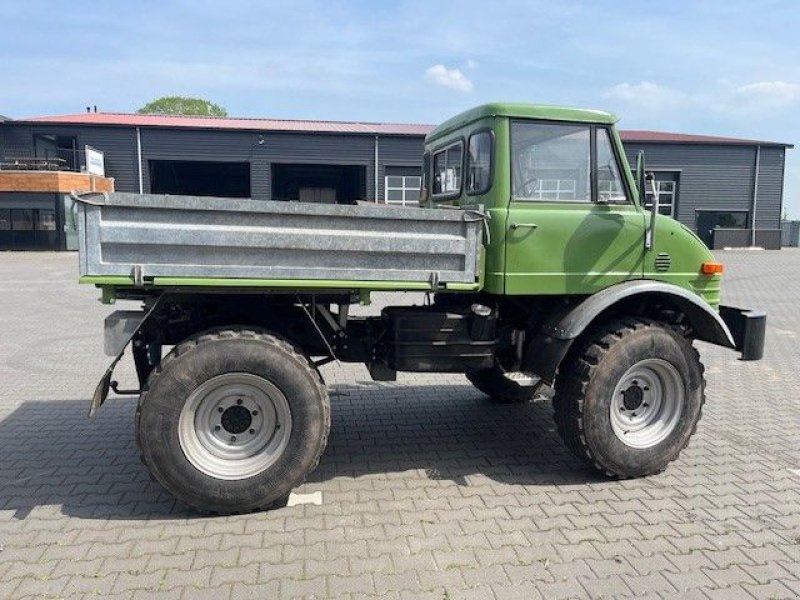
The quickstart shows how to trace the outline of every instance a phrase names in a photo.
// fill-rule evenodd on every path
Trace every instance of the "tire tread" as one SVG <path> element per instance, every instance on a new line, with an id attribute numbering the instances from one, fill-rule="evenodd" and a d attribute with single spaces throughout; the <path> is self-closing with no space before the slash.
<path id="1" fill-rule="evenodd" d="M 559 375 L 553 400 L 554 418 L 558 433 L 566 445 L 575 456 L 589 463 L 596 469 L 608 477 L 616 479 L 627 479 L 635 477 L 618 470 L 612 470 L 607 465 L 601 464 L 588 445 L 584 431 L 584 401 L 587 388 L 601 362 L 615 344 L 634 332 L 650 328 L 662 328 L 669 329 L 681 334 L 680 330 L 668 323 L 653 319 L 636 317 L 619 319 L 601 326 L 590 332 L 577 342 L 577 347 L 565 358 L 563 371 Z M 705 377 L 704 366 L 695 347 L 690 344 L 692 359 L 696 361 L 700 369 L 701 389 L 699 413 L 690 433 L 673 459 L 677 459 L 681 451 L 685 448 L 696 431 L 705 401 Z M 651 470 L 640 476 L 649 476 L 662 472 L 666 465 Z"/>
<path id="2" fill-rule="evenodd" d="M 330 399 L 320 372 L 294 344 L 277 334 L 258 328 L 222 327 L 201 332 L 187 339 L 174 347 L 150 373 L 145 387 L 140 395 L 135 414 L 136 442 L 141 461 L 147 468 L 152 480 L 156 480 L 143 450 L 139 433 L 142 409 L 148 403 L 148 391 L 155 380 L 169 364 L 190 355 L 192 351 L 204 344 L 224 339 L 256 339 L 275 347 L 287 355 L 297 368 L 306 372 L 316 388 L 322 401 L 324 428 L 322 440 L 311 468 L 305 473 L 297 485 L 302 484 L 308 475 L 317 467 L 327 445 L 330 429 Z M 193 509 L 203 513 L 224 516 L 242 513 L 237 511 L 217 510 L 210 510 L 181 498 L 180 501 Z M 243 512 L 255 512 L 285 505 L 287 498 L 279 498 Z"/>

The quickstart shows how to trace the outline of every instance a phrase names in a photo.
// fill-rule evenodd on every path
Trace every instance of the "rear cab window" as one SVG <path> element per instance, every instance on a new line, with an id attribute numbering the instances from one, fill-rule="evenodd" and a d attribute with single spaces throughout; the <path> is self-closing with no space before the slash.
<path id="1" fill-rule="evenodd" d="M 432 153 L 432 196 L 436 198 L 455 197 L 461 194 L 464 142 L 459 140 Z"/>
<path id="2" fill-rule="evenodd" d="M 492 184 L 493 134 L 489 129 L 473 133 L 469 139 L 467 157 L 467 176 L 466 191 L 468 195 L 477 195 L 487 193 Z"/>

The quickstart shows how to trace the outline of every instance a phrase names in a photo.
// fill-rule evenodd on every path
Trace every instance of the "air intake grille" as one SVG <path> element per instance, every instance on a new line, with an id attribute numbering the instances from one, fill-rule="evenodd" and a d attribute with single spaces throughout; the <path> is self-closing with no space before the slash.
<path id="1" fill-rule="evenodd" d="M 667 271 L 670 267 L 671 262 L 671 258 L 669 254 L 662 252 L 657 255 L 655 261 L 655 266 L 656 270 L 660 272 Z"/>

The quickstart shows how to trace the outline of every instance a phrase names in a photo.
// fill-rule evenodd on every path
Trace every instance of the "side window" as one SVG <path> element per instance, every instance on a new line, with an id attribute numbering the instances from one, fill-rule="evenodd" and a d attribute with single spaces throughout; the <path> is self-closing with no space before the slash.
<path id="1" fill-rule="evenodd" d="M 463 155 L 463 142 L 459 141 L 433 154 L 433 196 L 456 195 L 461 191 L 461 186 Z"/>
<path id="2" fill-rule="evenodd" d="M 467 159 L 467 185 L 466 190 L 468 194 L 481 194 L 487 192 L 491 185 L 491 169 L 493 138 L 490 131 L 485 131 L 471 135 L 469 141 Z"/>
<path id="3" fill-rule="evenodd" d="M 512 169 L 512 198 L 516 200 L 591 202 L 591 142 L 590 127 L 582 125 L 543 123 L 517 121 L 511 123 Z"/>
<path id="4" fill-rule="evenodd" d="M 607 129 L 603 128 L 597 128 L 597 165 L 598 197 L 599 201 L 614 204 L 624 204 L 628 203 L 618 164 Z"/>

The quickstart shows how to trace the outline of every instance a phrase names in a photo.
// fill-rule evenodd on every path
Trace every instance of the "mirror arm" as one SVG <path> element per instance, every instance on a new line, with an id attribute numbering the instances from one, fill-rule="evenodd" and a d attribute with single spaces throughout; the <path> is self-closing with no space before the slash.
<path id="1" fill-rule="evenodd" d="M 645 177 L 651 188 L 651 192 L 653 196 L 653 200 L 651 209 L 650 222 L 646 231 L 645 238 L 645 248 L 649 250 L 653 249 L 655 241 L 655 234 L 656 218 L 659 211 L 659 193 L 654 174 L 651 172 L 647 172 Z"/>

